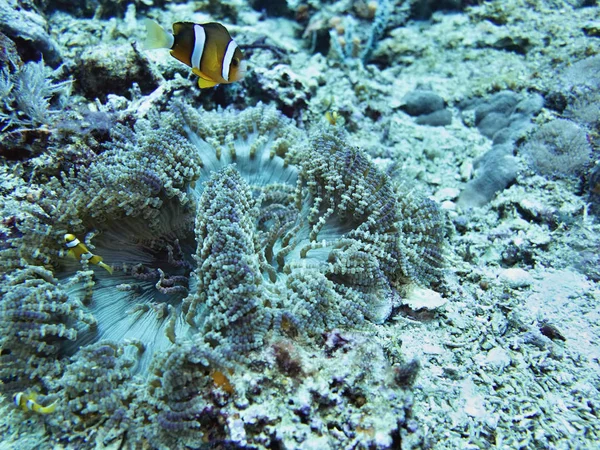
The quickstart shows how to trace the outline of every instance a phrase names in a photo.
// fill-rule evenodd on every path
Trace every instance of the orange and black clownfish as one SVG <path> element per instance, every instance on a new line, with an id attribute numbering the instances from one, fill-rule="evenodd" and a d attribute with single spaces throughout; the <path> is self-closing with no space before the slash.
<path id="1" fill-rule="evenodd" d="M 39 414 L 49 414 L 55 411 L 57 405 L 57 401 L 47 406 L 40 405 L 36 400 L 37 398 L 37 394 L 33 392 L 30 393 L 20 392 L 15 394 L 13 398 L 15 405 L 22 408 L 23 411 L 31 411 L 35 412 Z"/>
<path id="2" fill-rule="evenodd" d="M 78 260 L 78 261 L 83 260 L 87 261 L 92 264 L 97 265 L 103 268 L 112 275 L 113 269 L 109 266 L 103 262 L 103 258 L 97 255 L 92 254 L 88 249 L 85 244 L 79 241 L 76 236 L 70 233 L 64 234 L 65 245 L 68 249 L 68 254 L 72 256 Z"/>
<path id="3" fill-rule="evenodd" d="M 243 78 L 246 71 L 246 62 L 241 51 L 224 26 L 218 23 L 197 24 L 189 22 L 177 22 L 173 24 L 173 34 L 169 33 L 153 20 L 146 19 L 147 37 L 144 45 L 146 49 L 169 48 L 172 56 L 192 68 L 192 72 L 199 77 L 198 84 L 200 88 L 208 88 L 219 84 L 232 83 Z"/>

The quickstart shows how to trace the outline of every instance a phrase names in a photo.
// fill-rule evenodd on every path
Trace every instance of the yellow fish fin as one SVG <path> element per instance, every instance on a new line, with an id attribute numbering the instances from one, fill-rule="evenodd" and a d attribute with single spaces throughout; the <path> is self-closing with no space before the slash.
<path id="1" fill-rule="evenodd" d="M 113 273 L 113 268 L 101 261 L 99 263 L 98 261 L 98 266 L 102 267 L 103 268 L 107 271 L 112 275 Z"/>
<path id="2" fill-rule="evenodd" d="M 51 404 L 47 406 L 43 406 L 39 404 L 33 400 L 31 399 L 27 401 L 27 409 L 28 409 L 36 413 L 43 414 L 49 414 L 55 411 L 57 403 L 57 401 L 56 401 Z"/>
<path id="3" fill-rule="evenodd" d="M 57 402 L 58 401 L 56 401 L 51 404 L 47 406 L 42 406 L 38 404 L 36 409 L 33 410 L 41 414 L 49 414 L 54 412 L 56 408 Z"/>
<path id="4" fill-rule="evenodd" d="M 215 86 L 219 84 L 220 83 L 210 80 L 209 80 L 202 78 L 198 78 L 198 85 L 201 89 L 214 87 Z"/>
<path id="5" fill-rule="evenodd" d="M 211 81 L 210 77 L 202 72 L 201 70 L 196 68 L 192 68 L 192 73 L 197 76 L 205 80 L 210 81 Z"/>
<path id="6" fill-rule="evenodd" d="M 145 19 L 144 22 L 146 27 L 147 35 L 144 44 L 144 49 L 168 48 L 172 48 L 174 44 L 174 36 L 165 30 L 156 22 L 150 19 Z"/>
<path id="7" fill-rule="evenodd" d="M 206 88 L 214 87 L 216 85 L 220 83 L 215 81 L 214 81 L 208 76 L 198 69 L 196 68 L 192 68 L 192 72 L 197 76 L 199 77 L 198 81 L 198 85 L 201 89 Z"/>

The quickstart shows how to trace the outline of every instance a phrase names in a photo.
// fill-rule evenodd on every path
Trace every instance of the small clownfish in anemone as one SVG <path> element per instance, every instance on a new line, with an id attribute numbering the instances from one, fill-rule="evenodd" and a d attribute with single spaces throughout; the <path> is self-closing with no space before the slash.
<path id="1" fill-rule="evenodd" d="M 336 110 L 330 111 L 329 110 L 325 113 L 325 117 L 329 124 L 333 126 L 336 126 L 341 116 L 340 115 Z"/>
<path id="2" fill-rule="evenodd" d="M 113 269 L 109 266 L 103 262 L 103 258 L 97 255 L 92 254 L 85 245 L 77 239 L 75 235 L 68 233 L 64 235 L 65 244 L 68 249 L 68 254 L 74 257 L 79 261 L 84 260 L 89 262 L 92 264 L 100 266 L 106 270 L 112 275 Z"/>
<path id="3" fill-rule="evenodd" d="M 51 404 L 47 406 L 43 406 L 36 402 L 37 394 L 33 393 L 28 393 L 20 392 L 14 395 L 13 400 L 16 406 L 20 407 L 24 411 L 32 411 L 39 414 L 49 414 L 55 411 L 57 403 L 57 400 Z"/>
<path id="4" fill-rule="evenodd" d="M 199 77 L 197 85 L 201 88 L 209 88 L 221 84 L 233 83 L 242 79 L 245 75 L 247 68 L 242 52 L 225 27 L 217 22 L 199 24 L 188 22 L 177 22 L 173 24 L 173 34 L 169 33 L 153 20 L 145 19 L 147 35 L 144 45 L 145 49 L 168 48 L 172 56 L 192 68 L 192 72 Z"/>

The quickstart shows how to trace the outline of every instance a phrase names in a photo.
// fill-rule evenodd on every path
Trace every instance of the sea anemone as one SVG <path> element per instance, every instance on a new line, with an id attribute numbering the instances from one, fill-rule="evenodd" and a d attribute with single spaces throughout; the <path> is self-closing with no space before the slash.
<path id="1" fill-rule="evenodd" d="M 408 283 L 429 283 L 438 279 L 442 248 L 441 215 L 431 202 L 403 193 L 358 149 L 347 146 L 340 131 L 332 127 L 314 131 L 310 138 L 271 108 L 260 105 L 242 112 L 200 112 L 175 101 L 169 111 L 137 122 L 134 130 L 116 128 L 112 147 L 98 156 L 89 167 L 52 180 L 27 218 L 14 225 L 20 233 L 0 255 L 7 272 L 1 283 L 0 321 L 3 349 L 0 377 L 9 385 L 33 383 L 42 391 L 65 394 L 54 424 L 62 429 L 75 424 L 84 430 L 97 425 L 98 416 L 109 417 L 112 429 L 142 423 L 141 431 L 150 441 L 183 430 L 193 443 L 210 428 L 215 409 L 229 397 L 213 396 L 205 386 L 222 393 L 224 382 L 216 386 L 214 373 L 227 374 L 253 362 L 268 340 L 281 333 L 311 342 L 333 328 L 366 329 L 390 316 L 397 289 Z M 113 273 L 87 262 L 69 258 L 62 244 L 65 232 L 76 234 L 92 254 L 102 257 Z M 106 400 L 104 392 L 111 389 L 122 393 L 121 400 Z M 158 424 L 146 423 L 142 418 L 158 414 Z"/>

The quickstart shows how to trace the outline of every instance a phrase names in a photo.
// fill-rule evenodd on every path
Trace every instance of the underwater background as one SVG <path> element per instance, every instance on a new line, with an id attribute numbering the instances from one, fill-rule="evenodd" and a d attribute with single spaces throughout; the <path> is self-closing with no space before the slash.
<path id="1" fill-rule="evenodd" d="M 175 0 L 0 0 L 0 449 L 600 449 L 600 43 L 600 6 L 595 0 Z M 190 64 L 145 43 L 149 18 L 176 37 L 189 54 Z M 232 37 L 244 56 L 239 82 L 227 68 L 240 54 L 226 51 Z M 210 64 L 218 86 L 200 89 L 198 84 Z M 178 22 L 188 22 L 194 34 L 176 34 Z M 221 23 L 231 36 L 210 28 L 192 24 Z M 206 46 L 196 51 L 199 32 L 206 35 Z"/>

